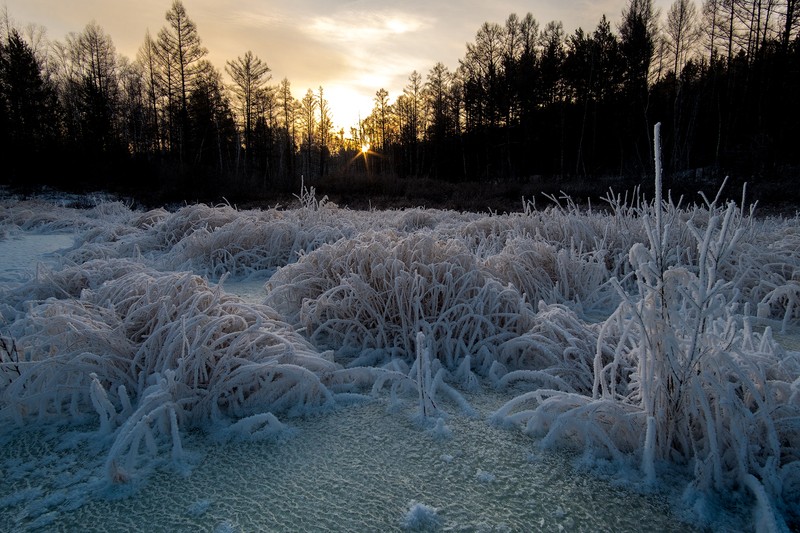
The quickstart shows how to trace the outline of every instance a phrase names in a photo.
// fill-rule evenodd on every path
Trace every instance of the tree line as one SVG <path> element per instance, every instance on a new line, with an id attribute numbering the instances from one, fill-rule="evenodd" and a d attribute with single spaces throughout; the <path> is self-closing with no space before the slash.
<path id="1" fill-rule="evenodd" d="M 372 113 L 346 133 L 335 129 L 323 86 L 294 99 L 288 78 L 272 85 L 269 65 L 250 51 L 224 64 L 230 83 L 224 83 L 222 72 L 209 62 L 196 26 L 179 0 L 172 1 L 163 26 L 154 36 L 148 32 L 134 60 L 117 54 L 110 36 L 94 22 L 60 42 L 49 43 L 35 26 L 20 31 L 5 17 L 0 22 L 0 144 L 3 154 L 3 182 L 18 186 L 46 184 L 70 188 L 100 188 L 167 199 L 256 196 L 296 190 L 301 176 L 319 183 L 356 174 L 375 179 L 429 178 L 454 182 L 583 181 L 590 189 L 593 182 L 637 180 L 652 172 L 652 124 L 662 122 L 666 171 L 677 180 L 709 179 L 726 174 L 782 185 L 800 168 L 797 134 L 800 113 L 792 97 L 800 93 L 800 17 L 796 0 L 705 0 L 699 8 L 690 0 L 675 0 L 663 17 L 649 0 L 628 0 L 615 29 L 604 15 L 593 30 L 566 33 L 560 21 L 542 25 L 531 15 L 510 15 L 504 23 L 482 23 L 455 70 L 437 62 L 424 76 L 415 70 L 394 102 L 384 88 L 376 91 Z"/>
<path id="2" fill-rule="evenodd" d="M 385 90 L 376 92 L 374 110 L 361 126 L 361 131 L 390 162 L 390 170 L 401 175 L 425 175 L 452 181 L 528 180 L 536 175 L 551 181 L 638 178 L 653 173 L 652 128 L 657 121 L 663 124 L 665 168 L 676 181 L 708 180 L 729 173 L 742 179 L 781 182 L 798 175 L 800 156 L 797 143 L 800 115 L 793 96 L 800 93 L 800 18 L 796 0 L 705 0 L 699 10 L 691 0 L 675 0 L 663 17 L 650 0 L 629 0 L 615 31 L 605 15 L 591 32 L 580 28 L 567 35 L 559 21 L 540 25 L 532 15 L 510 15 L 504 24 L 483 23 L 454 72 L 437 62 L 424 77 L 413 71 L 402 94 L 390 105 Z"/>
<path id="3" fill-rule="evenodd" d="M 321 87 L 298 101 L 293 96 L 288 78 L 272 86 L 269 65 L 250 51 L 224 64 L 231 83 L 224 83 L 222 71 L 209 62 L 196 26 L 180 0 L 174 0 L 165 17 L 165 24 L 154 36 L 147 32 L 134 60 L 117 54 L 111 37 L 93 21 L 79 33 L 69 33 L 64 42 L 46 42 L 43 29 L 31 25 L 24 32 L 12 25 L 7 12 L 0 26 L 4 38 L 0 44 L 0 143 L 3 153 L 3 182 L 18 186 L 51 185 L 70 188 L 103 188 L 136 194 L 155 193 L 164 198 L 210 197 L 223 194 L 262 193 L 269 189 L 294 190 L 297 175 L 321 174 L 330 153 L 336 150 L 330 108 Z"/>

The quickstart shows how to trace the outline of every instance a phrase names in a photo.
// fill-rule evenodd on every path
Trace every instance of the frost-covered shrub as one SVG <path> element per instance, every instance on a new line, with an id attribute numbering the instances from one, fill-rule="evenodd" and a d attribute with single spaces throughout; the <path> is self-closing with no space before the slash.
<path id="1" fill-rule="evenodd" d="M 312 347 L 267 307 L 244 304 L 241 300 L 209 288 L 203 279 L 188 273 L 161 273 L 136 269 L 91 289 L 83 290 L 79 298 L 49 299 L 33 306 L 26 316 L 9 325 L 21 363 L 9 366 L 3 360 L 3 386 L 0 392 L 0 420 L 22 423 L 30 419 L 80 422 L 99 414 L 101 432 L 114 438 L 107 465 L 110 480 L 123 480 L 142 455 L 151 455 L 169 440 L 174 458 L 180 457 L 180 430 L 191 427 L 258 434 L 268 433 L 279 424 L 271 413 L 298 413 L 334 404 L 334 395 L 321 380 L 339 367 L 318 355 Z"/>
<path id="2" fill-rule="evenodd" d="M 365 349 L 380 349 L 391 355 L 411 359 L 414 353 L 413 338 L 419 330 L 434 340 L 433 353 L 449 368 L 454 368 L 466 355 L 493 354 L 502 342 L 528 331 L 532 325 L 532 311 L 517 291 L 504 286 L 488 276 L 480 269 L 475 257 L 458 240 L 440 241 L 429 235 L 415 234 L 406 237 L 390 232 L 364 234 L 360 237 L 324 246 L 277 272 L 267 284 L 267 302 L 302 327 L 315 345 L 322 349 L 333 349 L 346 356 L 355 356 Z"/>
<path id="3" fill-rule="evenodd" d="M 590 393 L 593 385 L 592 376 L 592 368 L 598 336 L 598 327 L 588 325 L 577 317 L 573 311 L 560 305 L 546 305 L 542 303 L 534 319 L 534 324 L 530 330 L 519 336 L 511 339 L 500 345 L 496 362 L 509 373 L 501 374 L 494 385 L 502 387 L 515 382 L 524 381 L 549 389 L 555 389 L 571 392 Z"/>
<path id="4" fill-rule="evenodd" d="M 758 318 L 763 319 L 779 320 L 782 333 L 790 327 L 800 324 L 800 231 L 796 226 L 800 221 L 796 219 L 779 224 L 769 219 L 759 224 L 761 231 L 755 232 L 742 256 L 742 265 L 739 265 L 739 270 L 746 273 L 746 279 L 741 283 L 743 294 L 747 302 L 756 307 Z M 769 243 L 765 248 L 764 242 Z"/>
<path id="5" fill-rule="evenodd" d="M 617 299 L 607 283 L 609 276 L 603 252 L 581 252 L 573 246 L 560 248 L 548 243 L 531 239 L 516 238 L 510 241 L 501 252 L 488 258 L 485 264 L 486 269 L 497 279 L 505 284 L 512 283 L 533 304 L 543 301 L 547 303 L 575 303 L 586 308 L 606 308 Z"/>
<path id="6" fill-rule="evenodd" d="M 189 269 L 198 274 L 217 279 L 229 273 L 235 277 L 243 277 L 260 272 L 267 272 L 296 261 L 300 253 L 312 251 L 326 242 L 334 242 L 343 236 L 340 229 L 325 225 L 306 227 L 294 217 L 270 216 L 247 214 L 215 229 L 200 228 L 184 238 L 171 250 L 167 266 L 173 270 Z"/>
<path id="7" fill-rule="evenodd" d="M 567 445 L 583 447 L 588 454 L 600 455 L 623 467 L 637 461 L 647 484 L 656 482 L 658 464 L 679 464 L 692 474 L 687 490 L 695 495 L 728 494 L 747 490 L 755 500 L 762 527 L 783 529 L 781 514 L 797 508 L 800 496 L 794 488 L 787 490 L 800 465 L 800 429 L 796 422 L 800 413 L 800 396 L 797 389 L 800 372 L 800 352 L 783 352 L 772 339 L 769 328 L 762 335 L 751 330 L 748 305 L 741 305 L 739 286 L 746 278 L 725 279 L 725 269 L 739 259 L 740 245 L 749 225 L 733 203 L 722 209 L 710 201 L 706 210 L 694 209 L 687 220 L 670 204 L 664 210 L 659 196 L 651 209 L 643 211 L 642 221 L 648 235 L 648 244 L 633 244 L 628 255 L 637 288 L 630 292 L 615 282 L 622 303 L 600 328 L 592 372 L 584 367 L 583 376 L 593 375 L 592 393 L 564 391 L 564 387 L 541 388 L 512 399 L 493 416 L 496 421 L 523 424 L 527 432 L 542 439 L 541 446 Z M 684 250 L 668 247 L 672 230 L 693 236 L 694 249 Z"/>

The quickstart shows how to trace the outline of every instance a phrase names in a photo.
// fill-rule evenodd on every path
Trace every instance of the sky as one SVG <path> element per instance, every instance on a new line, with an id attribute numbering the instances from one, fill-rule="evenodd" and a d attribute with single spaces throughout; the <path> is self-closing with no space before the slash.
<path id="1" fill-rule="evenodd" d="M 567 35 L 579 27 L 590 30 L 595 28 L 602 15 L 606 14 L 616 31 L 626 0 L 492 0 L 417 0 L 388 2 L 383 0 L 182 0 L 188 16 L 196 23 L 201 40 L 209 52 L 208 59 L 224 72 L 225 62 L 243 56 L 249 49 L 271 68 L 272 84 L 288 77 L 295 97 L 300 99 L 309 88 L 316 92 L 321 85 L 332 111 L 335 126 L 346 131 L 371 112 L 376 91 L 385 87 L 392 102 L 399 95 L 414 69 L 425 77 L 434 63 L 441 62 L 454 71 L 483 21 L 503 23 L 512 12 L 522 17 L 530 11 L 543 27 L 550 20 L 562 21 Z M 166 23 L 165 15 L 173 0 L 0 0 L 17 28 L 33 24 L 46 27 L 48 39 L 61 41 L 71 32 L 80 32 L 90 21 L 95 21 L 111 36 L 118 53 L 134 59 L 148 29 L 154 37 Z M 669 4 L 666 0 L 654 2 L 664 13 Z"/>

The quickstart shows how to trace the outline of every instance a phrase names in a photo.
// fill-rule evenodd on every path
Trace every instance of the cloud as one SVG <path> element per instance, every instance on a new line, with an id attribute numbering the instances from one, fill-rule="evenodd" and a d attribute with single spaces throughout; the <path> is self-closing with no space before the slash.
<path id="1" fill-rule="evenodd" d="M 268 13 L 264 10 L 235 10 L 227 14 L 224 21 L 238 27 L 261 29 L 267 28 L 275 25 L 284 23 L 286 19 L 273 11 Z"/>
<path id="2" fill-rule="evenodd" d="M 316 17 L 302 30 L 311 37 L 327 43 L 335 42 L 357 46 L 367 46 L 383 43 L 395 37 L 424 30 L 431 26 L 431 20 L 426 18 L 411 14 L 399 12 L 372 12 L 342 11 L 333 16 Z"/>

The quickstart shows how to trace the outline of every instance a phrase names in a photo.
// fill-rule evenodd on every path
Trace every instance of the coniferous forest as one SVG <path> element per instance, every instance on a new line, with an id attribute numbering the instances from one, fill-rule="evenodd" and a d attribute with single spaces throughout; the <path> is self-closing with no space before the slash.
<path id="1" fill-rule="evenodd" d="M 0 146 L 4 166 L 0 182 L 23 191 L 44 185 L 79 191 L 103 189 L 146 201 L 271 199 L 299 190 L 301 178 L 321 191 L 346 191 L 348 195 L 409 194 L 410 183 L 424 183 L 426 188 L 520 191 L 565 190 L 588 197 L 648 183 L 653 172 L 652 125 L 661 121 L 666 184 L 679 193 L 713 189 L 727 175 L 735 185 L 747 182 L 750 196 L 763 202 L 797 202 L 800 196 L 794 184 L 800 170 L 800 106 L 794 104 L 800 91 L 800 17 L 796 0 L 704 0 L 676 0 L 665 13 L 655 10 L 651 0 L 628 0 L 617 21 L 603 17 L 594 28 L 569 31 L 559 22 L 540 23 L 533 13 L 481 24 L 455 69 L 438 62 L 426 71 L 412 72 L 402 93 L 393 100 L 384 88 L 376 88 L 373 112 L 348 131 L 336 130 L 323 86 L 307 90 L 302 98 L 294 98 L 290 80 L 274 81 L 268 60 L 245 50 L 222 66 L 209 63 L 200 32 L 180 0 L 175 0 L 167 9 L 161 30 L 146 34 L 135 58 L 117 55 L 111 35 L 94 22 L 62 41 L 49 41 L 41 27 L 17 28 L 6 13 L 0 27 Z"/>

